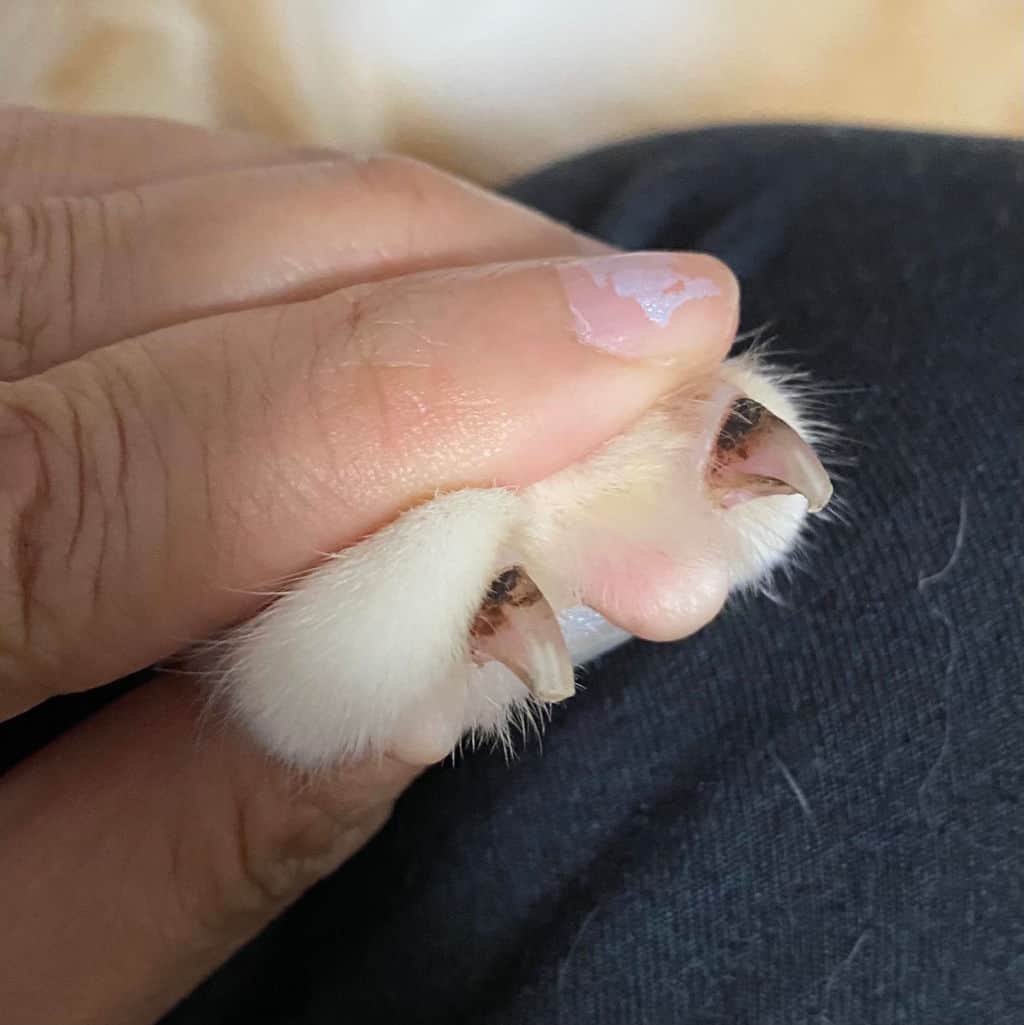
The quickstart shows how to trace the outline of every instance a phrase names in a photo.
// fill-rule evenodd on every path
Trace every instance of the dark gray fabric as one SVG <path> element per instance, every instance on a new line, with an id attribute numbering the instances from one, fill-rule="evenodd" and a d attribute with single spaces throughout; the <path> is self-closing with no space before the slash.
<path id="1" fill-rule="evenodd" d="M 791 580 L 778 583 L 779 600 L 741 599 L 700 635 L 670 647 L 633 643 L 589 671 L 584 693 L 556 711 L 541 750 L 531 742 L 513 764 L 484 752 L 430 773 L 401 801 L 395 819 L 367 850 L 307 897 L 167 1018 L 168 1023 L 479 1023 L 483 1025 L 733 1025 L 1016 1025 L 1024 1020 L 1024 628 L 1019 593 L 1024 571 L 1024 147 L 1014 143 L 826 129 L 765 127 L 706 130 L 617 147 L 547 170 L 510 189 L 513 195 L 626 247 L 706 249 L 726 259 L 743 278 L 745 329 L 769 325 L 781 351 L 835 389 L 827 405 L 854 458 L 838 488 L 847 522 L 821 526 Z"/>

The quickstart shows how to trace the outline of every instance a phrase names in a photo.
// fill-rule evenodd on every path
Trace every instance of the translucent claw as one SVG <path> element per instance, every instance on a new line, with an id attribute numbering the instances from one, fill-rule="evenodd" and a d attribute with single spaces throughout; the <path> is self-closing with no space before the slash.
<path id="1" fill-rule="evenodd" d="M 572 696 L 575 690 L 573 667 L 554 611 L 535 583 L 521 566 L 515 566 L 500 574 L 492 584 L 471 629 L 471 652 L 475 662 L 497 661 L 509 668 L 540 702 L 557 702 Z"/>
<path id="2" fill-rule="evenodd" d="M 709 482 L 713 495 L 723 507 L 728 508 L 754 498 L 775 494 L 800 494 L 806 499 L 809 512 L 816 513 L 825 508 L 832 496 L 833 488 L 829 476 L 811 446 L 790 426 L 753 399 L 743 397 L 734 401 L 718 433 L 709 474 Z"/>

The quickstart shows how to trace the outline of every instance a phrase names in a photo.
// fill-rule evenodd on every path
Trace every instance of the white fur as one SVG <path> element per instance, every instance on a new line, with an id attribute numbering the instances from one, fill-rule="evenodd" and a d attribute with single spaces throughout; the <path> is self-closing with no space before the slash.
<path id="1" fill-rule="evenodd" d="M 386 747 L 407 712 L 453 680 L 467 663 L 468 628 L 490 583 L 512 515 L 514 498 L 510 491 L 470 490 L 442 495 L 410 511 L 365 541 L 333 557 L 257 617 L 215 645 L 210 669 L 234 711 L 266 746 L 292 763 L 318 766 L 341 757 L 355 757 Z"/>
<path id="2" fill-rule="evenodd" d="M 203 662 L 230 708 L 271 752 L 302 768 L 318 768 L 340 759 L 399 749 L 427 757 L 441 756 L 464 734 L 506 736 L 509 720 L 531 714 L 527 689 L 501 665 L 473 666 L 468 651 L 469 629 L 493 578 L 513 562 L 522 564 L 563 619 L 577 660 L 592 658 L 629 636 L 579 608 L 582 582 L 607 544 L 647 545 L 689 567 L 713 561 L 734 588 L 759 579 L 793 547 L 805 518 L 806 504 L 800 496 L 774 496 L 724 510 L 710 503 L 704 491 L 701 439 L 707 437 L 707 387 L 677 394 L 588 459 L 518 493 L 502 488 L 447 493 L 411 510 L 373 536 L 331 558 L 253 620 L 206 649 Z M 782 386 L 748 357 L 729 361 L 714 384 L 736 386 L 799 429 L 802 416 Z M 608 564 L 609 587 L 644 588 L 628 559 Z"/>
<path id="3" fill-rule="evenodd" d="M 731 547 L 728 559 L 732 589 L 755 583 L 780 564 L 793 549 L 806 520 L 806 501 L 800 495 L 773 495 L 734 507 L 726 512 L 730 526 Z M 737 389 L 764 406 L 810 441 L 815 441 L 814 435 L 792 388 L 788 387 L 785 376 L 771 374 L 755 357 L 729 360 L 723 368 L 723 374 Z"/>

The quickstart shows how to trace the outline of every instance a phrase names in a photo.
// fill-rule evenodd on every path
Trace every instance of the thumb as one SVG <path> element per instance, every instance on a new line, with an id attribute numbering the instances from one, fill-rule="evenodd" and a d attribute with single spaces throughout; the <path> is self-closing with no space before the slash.
<path id="1" fill-rule="evenodd" d="M 114 345 L 0 389 L 0 535 L 10 539 L 0 552 L 0 713 L 11 714 L 55 692 L 87 688 L 145 666 L 256 610 L 259 591 L 365 534 L 439 488 L 529 483 L 576 460 L 622 429 L 679 380 L 719 362 L 729 347 L 737 320 L 737 285 L 729 270 L 709 256 L 648 253 L 570 262 L 523 263 L 419 275 L 341 290 L 318 300 L 218 315 Z"/>
<path id="2" fill-rule="evenodd" d="M 383 826 L 399 793 L 422 770 L 388 759 L 356 765 L 306 781 L 272 764 L 231 728 L 197 729 L 197 703 L 190 687 L 180 679 L 165 677 L 146 684 L 62 736 L 0 779 L 0 817 L 8 840 L 0 849 L 0 905 L 4 910 L 4 928 L 0 937 L 0 1004 L 2 1021 L 135 1023 L 156 1019 L 310 886 L 356 852 Z"/>

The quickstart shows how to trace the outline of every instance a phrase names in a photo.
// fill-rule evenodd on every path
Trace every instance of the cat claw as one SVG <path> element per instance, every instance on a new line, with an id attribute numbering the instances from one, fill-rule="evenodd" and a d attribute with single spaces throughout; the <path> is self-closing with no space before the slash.
<path id="1" fill-rule="evenodd" d="M 743 397 L 734 401 L 717 437 L 709 478 L 712 491 L 721 506 L 728 508 L 754 498 L 775 494 L 800 494 L 806 499 L 808 512 L 816 513 L 824 509 L 832 497 L 833 487 L 830 478 L 811 446 L 790 426 L 753 399 Z"/>
<path id="2" fill-rule="evenodd" d="M 471 627 L 471 655 L 478 664 L 490 661 L 500 662 L 514 673 L 538 701 L 546 703 L 560 702 L 576 692 L 573 666 L 554 611 L 533 580 L 521 566 L 514 566 L 499 575 L 492 584 Z"/>

